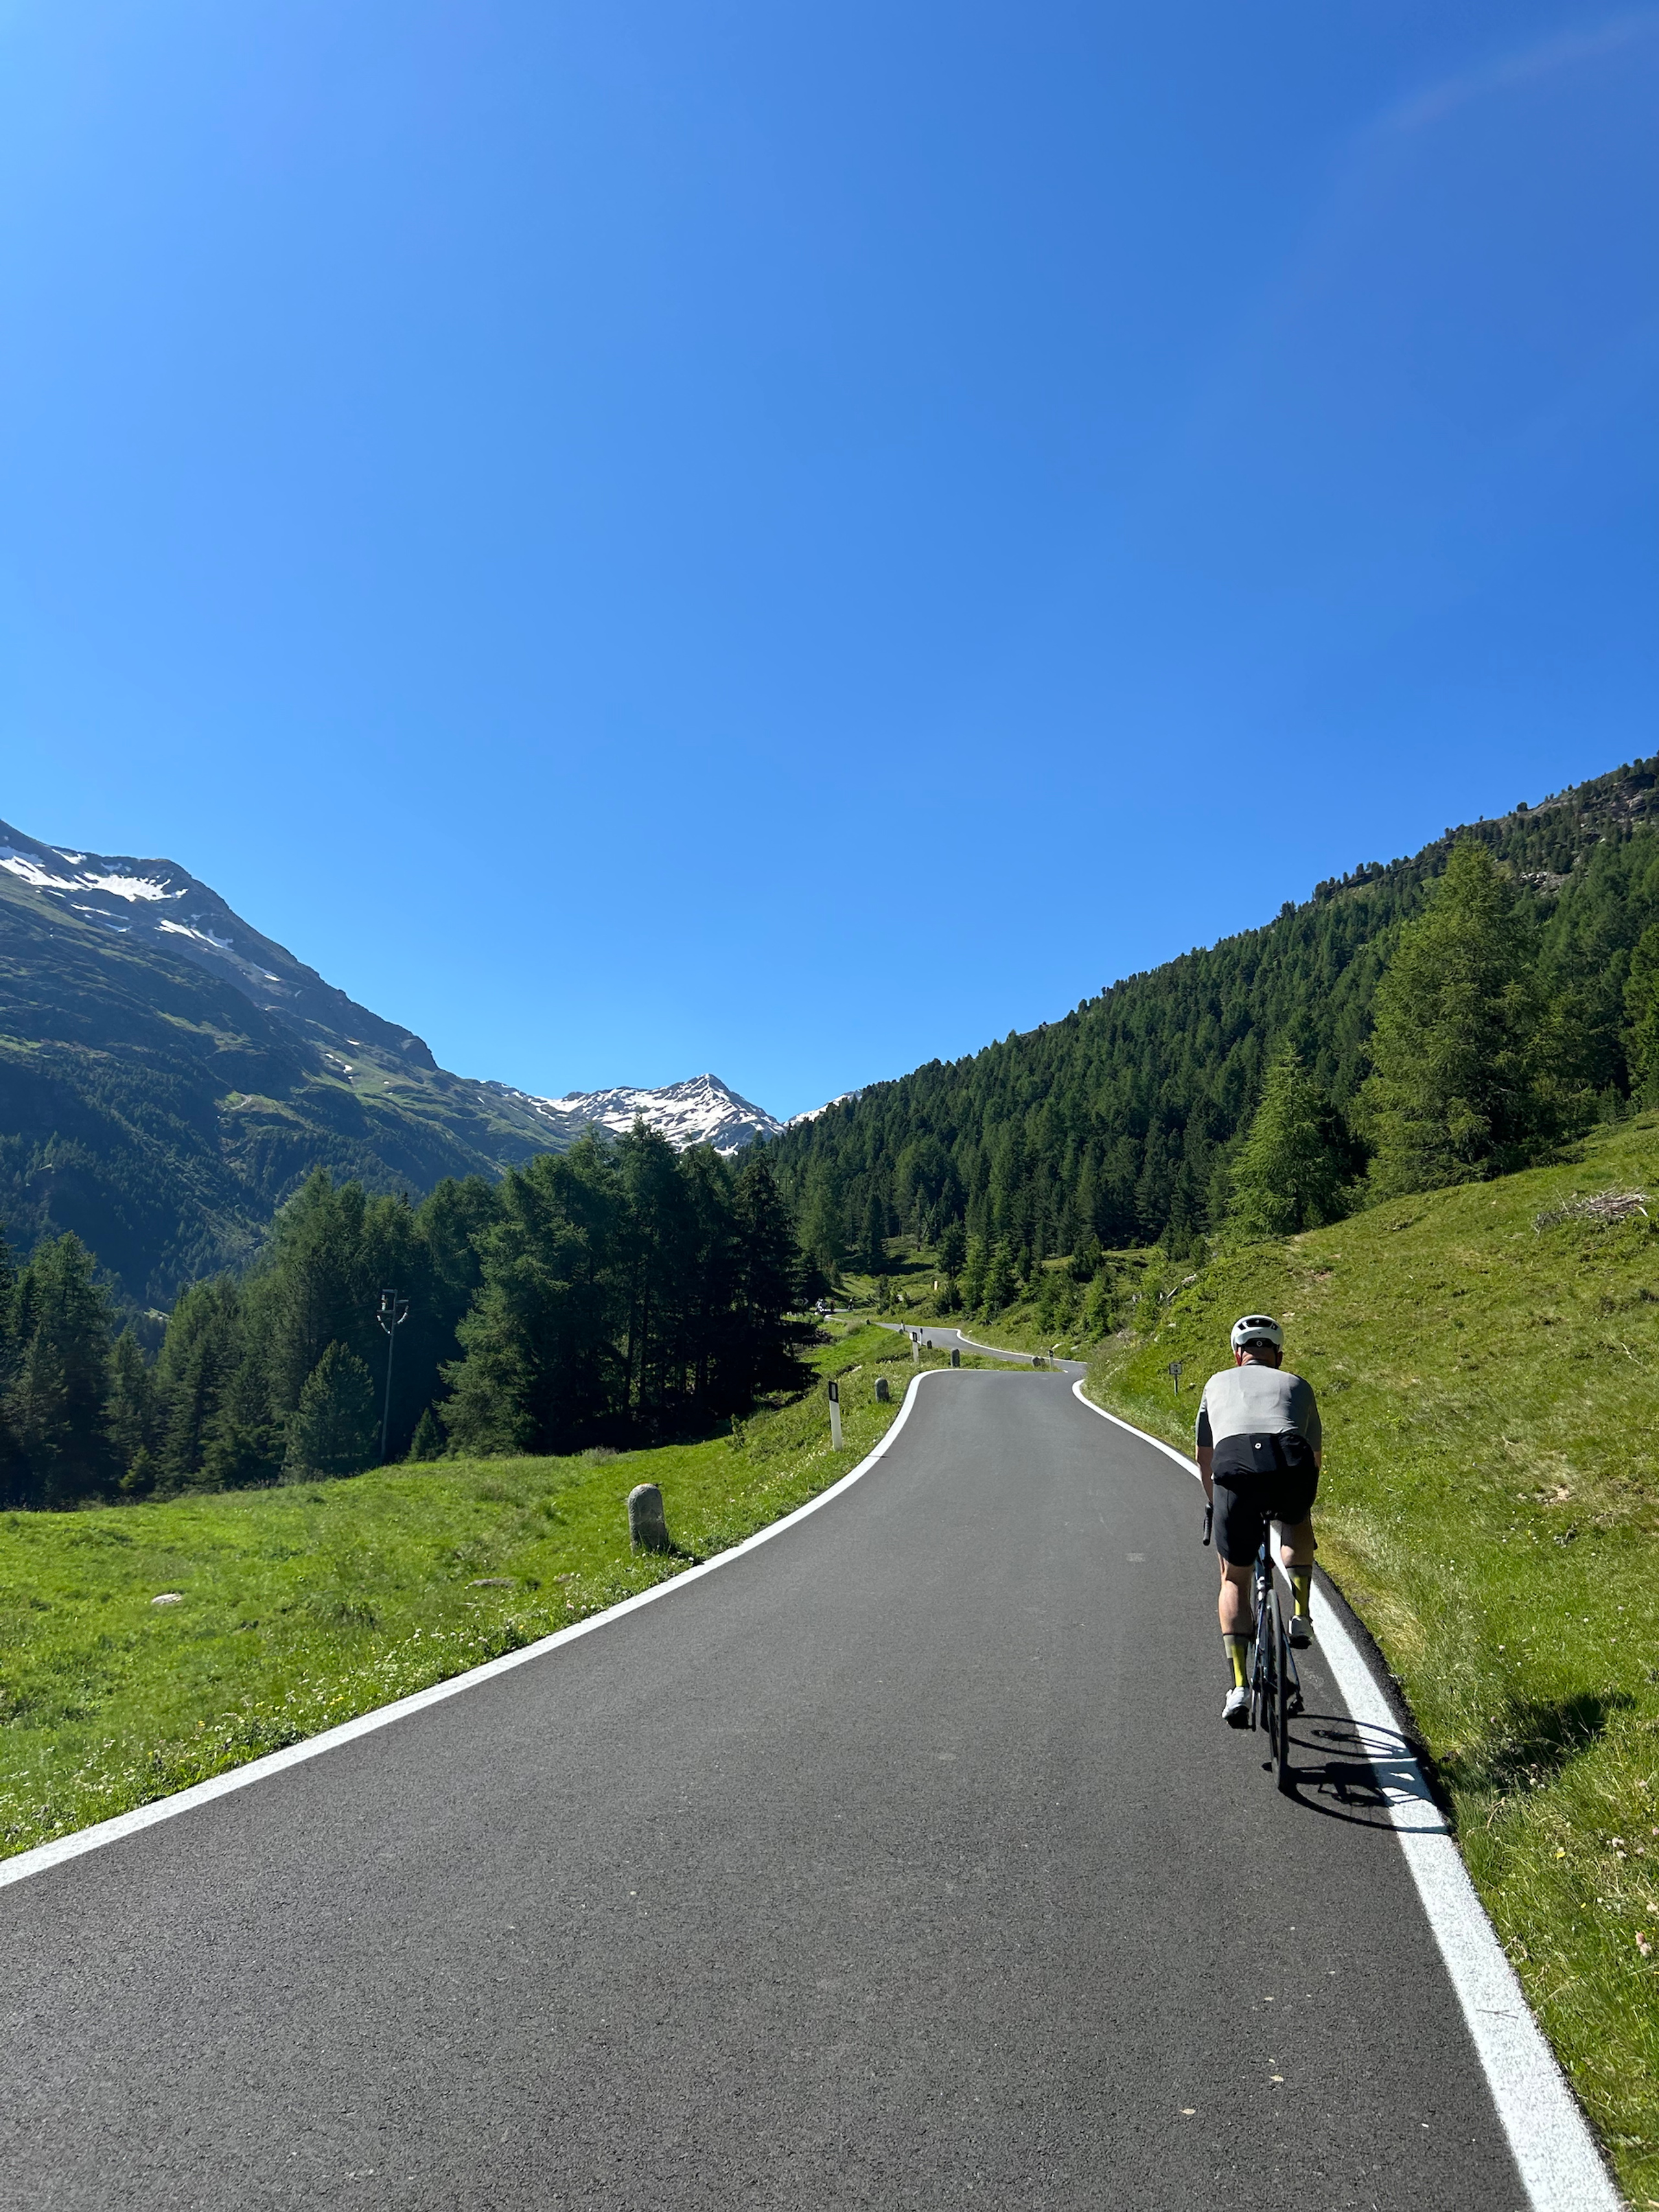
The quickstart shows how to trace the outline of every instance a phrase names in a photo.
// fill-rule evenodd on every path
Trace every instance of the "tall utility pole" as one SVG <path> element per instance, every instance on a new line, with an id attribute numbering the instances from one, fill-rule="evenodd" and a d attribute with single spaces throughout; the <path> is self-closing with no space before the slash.
<path id="1" fill-rule="evenodd" d="M 390 1412 L 396 1329 L 408 1316 L 410 1300 L 388 1288 L 380 1292 L 378 1316 L 380 1326 L 388 1337 L 388 1355 L 381 1442 L 381 1463 L 385 1464 L 388 1454 Z"/>

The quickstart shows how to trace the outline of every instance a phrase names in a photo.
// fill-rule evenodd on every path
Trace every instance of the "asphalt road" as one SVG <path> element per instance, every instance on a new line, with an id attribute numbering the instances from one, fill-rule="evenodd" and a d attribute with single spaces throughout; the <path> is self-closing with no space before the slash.
<path id="1" fill-rule="evenodd" d="M 883 1323 L 878 1325 L 896 1329 L 898 1333 L 919 1335 L 924 1344 L 947 1352 L 954 1349 L 997 1358 L 1012 1364 L 1031 1364 L 1037 1355 L 998 1348 L 966 1335 L 954 1327 L 937 1324 L 905 1324 Z M 1081 1377 L 1086 1373 L 1086 1364 L 1077 1360 L 1056 1359 L 1051 1364 L 1071 1378 Z"/>
<path id="2" fill-rule="evenodd" d="M 908 1425 L 872 1473 L 812 1516 L 697 1583 L 473 1691 L 0 1893 L 6 2088 L 0 2103 L 0 2185 L 6 2206 L 537 2208 L 931 2208 L 1440 2207 L 1518 2212 L 1523 2197 L 1410 1880 L 1321 1665 L 1308 1665 L 1304 1789 L 1283 1799 L 1261 1766 L 1261 1740 L 1222 1729 L 1223 1669 L 1195 1486 L 1161 1455 L 1089 1413 L 1055 1374 L 966 1371 L 927 1377 Z"/>

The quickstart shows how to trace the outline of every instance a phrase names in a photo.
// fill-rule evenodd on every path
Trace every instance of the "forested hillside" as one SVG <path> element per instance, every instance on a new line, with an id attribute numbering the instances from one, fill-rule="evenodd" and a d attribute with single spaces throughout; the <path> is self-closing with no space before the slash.
<path id="1" fill-rule="evenodd" d="M 562 1141 L 556 1127 L 507 1093 L 438 1070 L 422 1043 L 355 1006 L 283 954 L 302 985 L 259 1004 L 237 968 L 171 949 L 173 942 L 127 931 L 0 871 L 0 1218 L 15 1250 L 66 1231 L 78 1234 L 138 1306 L 167 1306 L 182 1284 L 250 1259 L 277 1206 L 317 1165 L 376 1189 L 425 1194 L 444 1177 L 489 1174 Z"/>
<path id="2" fill-rule="evenodd" d="M 1339 1107 L 1356 1108 L 1366 1074 L 1376 993 L 1403 925 L 1419 915 L 1460 838 L 1484 845 L 1510 877 L 1582 1090 L 1611 1111 L 1629 1092 L 1624 993 L 1637 940 L 1659 915 L 1659 758 L 1627 766 L 1532 808 L 1451 830 L 1413 858 L 1370 865 L 1317 885 L 1311 898 L 1261 927 L 1118 983 L 1057 1021 L 953 1063 L 933 1062 L 796 1126 L 768 1149 L 810 1249 L 828 1267 L 881 1235 L 914 1230 L 931 1243 L 954 1221 L 988 1245 L 1006 1244 L 1023 1272 L 1045 1255 L 1158 1241 L 1181 1255 L 1228 1212 L 1233 1159 L 1277 1049 L 1293 1043 L 1316 1083 Z"/>
<path id="3" fill-rule="evenodd" d="M 88 1499 L 176 1495 L 354 1473 L 380 1461 L 384 1418 L 389 1455 L 434 1457 L 450 1443 L 471 1454 L 568 1452 L 591 1443 L 642 1443 L 702 1431 L 802 1379 L 798 1353 L 814 1332 L 791 1316 L 804 1290 L 789 1217 L 763 1154 L 732 1167 L 708 1147 L 681 1152 L 642 1126 L 621 1140 L 586 1137 L 566 1155 L 543 1154 L 500 1180 L 445 1181 L 418 1206 L 315 1173 L 286 1206 L 252 1269 L 194 1285 L 180 1294 L 154 1365 L 114 1312 L 87 1249 L 71 1233 L 47 1241 L 15 1272 L 0 1243 L 0 1505 L 62 1507 Z M 380 1316 L 388 1291 L 399 1312 L 387 1395 L 389 1336 Z"/>

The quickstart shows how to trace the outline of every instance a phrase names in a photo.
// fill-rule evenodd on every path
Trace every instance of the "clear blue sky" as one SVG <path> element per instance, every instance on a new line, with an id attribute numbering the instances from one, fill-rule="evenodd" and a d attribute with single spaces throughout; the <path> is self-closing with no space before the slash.
<path id="1" fill-rule="evenodd" d="M 444 1064 L 550 1092 L 714 1071 L 777 1112 L 1051 1017 L 1110 980 L 1265 917 L 1326 876 L 1656 748 L 1659 9 L 1337 0 L 1058 4 L 780 0 L 0 0 L 0 814 L 49 841 L 179 859 L 335 982 L 426 1035 Z"/>

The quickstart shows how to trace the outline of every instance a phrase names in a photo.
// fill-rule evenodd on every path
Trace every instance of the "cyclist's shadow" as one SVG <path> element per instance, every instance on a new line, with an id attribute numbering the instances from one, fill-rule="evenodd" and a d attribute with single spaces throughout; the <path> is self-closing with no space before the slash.
<path id="1" fill-rule="evenodd" d="M 1405 1738 L 1395 1729 L 1358 1723 L 1347 1715 L 1306 1711 L 1292 1718 L 1290 1734 L 1291 1796 L 1310 1808 L 1328 1816 L 1358 1824 L 1429 1832 L 1444 1826 L 1417 1760 Z"/>

